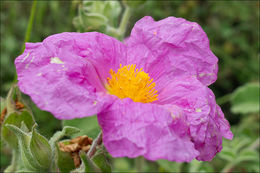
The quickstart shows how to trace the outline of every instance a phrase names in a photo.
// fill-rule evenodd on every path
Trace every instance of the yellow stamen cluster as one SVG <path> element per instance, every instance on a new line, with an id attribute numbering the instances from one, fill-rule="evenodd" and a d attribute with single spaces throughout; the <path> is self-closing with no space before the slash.
<path id="1" fill-rule="evenodd" d="M 110 70 L 111 78 L 107 78 L 108 83 L 107 83 L 106 87 L 109 93 L 118 97 L 122 99 L 123 98 L 131 98 L 134 102 L 138 102 L 147 103 L 152 102 L 159 99 L 156 97 L 158 97 L 157 90 L 154 89 L 155 85 L 152 78 L 150 78 L 148 74 L 144 72 L 142 68 L 140 70 L 136 69 L 136 65 L 134 65 L 122 66 L 120 63 L 120 67 L 117 72 L 116 74 L 112 69 Z"/>

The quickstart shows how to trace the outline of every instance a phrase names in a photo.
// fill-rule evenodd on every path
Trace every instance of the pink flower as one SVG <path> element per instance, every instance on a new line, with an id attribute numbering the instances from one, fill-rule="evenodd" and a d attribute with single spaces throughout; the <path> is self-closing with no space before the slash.
<path id="1" fill-rule="evenodd" d="M 217 57 L 210 51 L 208 38 L 200 26 L 196 23 L 187 21 L 181 18 L 169 17 L 160 21 L 156 22 L 150 17 L 145 17 L 136 23 L 129 38 L 123 43 L 103 34 L 95 32 L 83 33 L 63 33 L 50 36 L 40 43 L 26 43 L 26 48 L 23 54 L 18 57 L 15 62 L 21 91 L 29 95 L 39 108 L 49 111 L 58 119 L 68 119 L 79 118 L 96 114 L 103 133 L 103 142 L 110 154 L 115 157 L 136 157 L 141 155 L 150 160 L 165 159 L 172 161 L 190 161 L 195 158 L 198 160 L 209 161 L 222 149 L 222 136 L 231 140 L 233 136 L 229 124 L 215 100 L 214 94 L 207 86 L 213 83 L 217 77 Z"/>

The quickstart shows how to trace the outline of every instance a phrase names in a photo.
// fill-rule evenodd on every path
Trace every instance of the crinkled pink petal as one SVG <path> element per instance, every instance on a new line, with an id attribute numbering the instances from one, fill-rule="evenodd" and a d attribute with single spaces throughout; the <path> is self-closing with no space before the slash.
<path id="1" fill-rule="evenodd" d="M 233 135 L 230 130 L 230 126 L 228 122 L 225 118 L 219 106 L 216 104 L 214 95 L 212 91 L 200 82 L 194 77 L 183 77 L 173 81 L 162 90 L 159 94 L 159 99 L 155 102 L 158 104 L 170 104 L 175 105 L 182 109 L 185 115 L 187 124 L 189 125 L 189 133 L 191 138 L 195 145 L 195 148 L 201 153 L 197 158 L 198 160 L 209 161 L 214 157 L 216 153 L 221 151 L 222 147 L 222 136 L 228 139 L 232 139 Z"/>
<path id="2" fill-rule="evenodd" d="M 126 41 L 128 48 L 128 57 L 127 62 L 129 63 L 138 64 L 138 66 L 143 67 L 145 71 L 149 73 L 152 78 L 160 81 L 162 77 L 171 79 L 178 76 L 187 75 L 196 76 L 203 84 L 208 85 L 212 84 L 216 80 L 218 67 L 217 66 L 218 58 L 210 51 L 209 42 L 207 36 L 200 26 L 196 23 L 187 21 L 181 18 L 170 17 L 156 22 L 150 17 L 146 16 L 137 22 L 132 30 L 131 35 Z M 158 88 L 164 87 L 159 84 Z"/>
<path id="3" fill-rule="evenodd" d="M 120 64 L 126 64 L 126 46 L 122 43 L 114 38 L 101 33 L 93 32 L 89 32 L 87 33 L 68 33 L 56 34 L 46 38 L 43 43 L 48 49 L 54 52 L 59 52 L 64 50 L 58 49 L 57 48 L 61 44 L 63 44 L 65 51 L 69 52 L 73 52 L 79 56 L 88 60 L 94 67 L 98 74 L 100 79 L 103 83 L 107 82 L 107 77 L 110 77 L 109 71 L 111 69 L 115 71 L 119 68 Z"/>
<path id="4" fill-rule="evenodd" d="M 90 116 L 96 114 L 111 104 L 113 98 L 105 93 L 104 82 L 105 79 L 108 74 L 109 69 L 116 69 L 125 58 L 125 46 L 115 39 L 100 33 L 63 33 L 54 35 L 47 38 L 41 43 L 27 43 L 24 53 L 18 57 L 15 61 L 18 77 L 18 85 L 21 91 L 29 95 L 39 108 L 50 112 L 56 117 L 60 119 L 69 119 Z M 110 57 L 112 62 L 108 63 Z M 116 57 L 121 57 L 120 59 Z"/>
<path id="5" fill-rule="evenodd" d="M 194 148 L 194 146 L 187 134 L 188 129 L 181 117 L 172 114 L 175 113 L 179 113 L 180 110 L 173 106 L 168 105 L 162 106 L 154 104 L 134 102 L 131 99 L 128 98 L 120 100 L 121 99 L 116 100 L 114 104 L 109 107 L 109 109 L 105 110 L 98 114 L 98 121 L 102 128 L 104 145 L 111 155 L 115 157 L 124 157 L 126 156 L 131 158 L 143 155 L 148 160 L 166 159 L 172 161 L 177 161 L 181 162 L 186 161 L 190 161 L 196 157 L 198 153 Z"/>

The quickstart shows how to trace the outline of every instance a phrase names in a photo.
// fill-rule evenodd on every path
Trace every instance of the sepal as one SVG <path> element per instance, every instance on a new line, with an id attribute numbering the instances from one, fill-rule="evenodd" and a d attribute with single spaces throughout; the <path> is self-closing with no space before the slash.
<path id="1" fill-rule="evenodd" d="M 84 172 L 86 173 L 93 172 L 97 173 L 101 173 L 101 171 L 93 161 L 87 156 L 85 152 L 81 151 L 80 152 L 79 154 L 82 162 L 82 164 L 84 168 Z"/>
<path id="2" fill-rule="evenodd" d="M 107 1 L 103 2 L 97 1 L 84 1 L 79 5 L 78 12 L 78 16 L 74 18 L 73 23 L 79 32 L 97 31 L 100 32 L 108 34 L 112 27 L 115 31 L 118 26 L 118 21 L 122 8 L 119 2 L 117 1 Z"/>
<path id="3" fill-rule="evenodd" d="M 100 147 L 95 154 L 92 159 L 95 164 L 100 168 L 102 172 L 110 173 L 112 170 L 111 171 L 111 166 L 109 157 L 108 153 L 105 149 L 103 145 L 101 146 Z"/>
<path id="4" fill-rule="evenodd" d="M 11 130 L 6 127 L 6 124 L 10 124 L 15 126 L 19 128 L 22 127 L 25 131 L 27 128 L 30 132 L 32 129 L 32 127 L 35 122 L 34 118 L 30 109 L 26 105 L 23 101 L 21 97 L 21 93 L 15 84 L 10 89 L 7 96 L 6 100 L 4 101 L 6 107 L 3 108 L 1 107 L 2 112 L 1 113 L 1 133 L 2 139 L 9 144 L 7 145 L 13 149 L 17 150 L 18 144 L 16 136 Z M 1 105 L 2 105 L 2 99 L 1 101 Z M 21 123 L 23 122 L 24 124 Z"/>
<path id="5" fill-rule="evenodd" d="M 18 128 L 21 127 L 22 129 L 31 131 L 32 127 L 35 122 L 33 117 L 30 112 L 26 111 L 28 110 L 24 110 L 21 112 L 13 112 L 6 117 L 2 125 L 1 134 L 3 140 L 9 144 L 7 145 L 14 149 L 17 149 L 18 145 L 18 143 L 15 132 L 6 126 L 6 125 L 10 125 L 14 126 Z"/>
<path id="6" fill-rule="evenodd" d="M 30 149 L 29 145 L 30 146 L 31 135 L 30 133 L 26 133 L 16 126 L 9 124 L 7 124 L 6 127 L 10 129 L 16 136 L 18 140 L 19 148 L 21 158 L 21 162 L 22 160 L 24 166 L 27 171 L 34 171 L 45 170 L 45 168 L 40 165 L 35 159 L 31 153 Z"/>
<path id="7" fill-rule="evenodd" d="M 30 150 L 34 159 L 36 159 L 39 164 L 44 168 L 49 169 L 50 165 L 51 165 L 51 161 L 52 153 L 51 147 L 48 141 L 45 137 L 41 135 L 36 131 L 35 126 L 34 126 L 32 131 L 32 135 L 30 141 Z"/>
<path id="8" fill-rule="evenodd" d="M 66 152 L 61 151 L 58 146 L 58 144 L 56 144 L 55 147 L 56 159 L 56 163 L 60 171 L 65 173 L 75 169 L 76 168 L 74 164 L 74 162 L 70 154 Z"/>

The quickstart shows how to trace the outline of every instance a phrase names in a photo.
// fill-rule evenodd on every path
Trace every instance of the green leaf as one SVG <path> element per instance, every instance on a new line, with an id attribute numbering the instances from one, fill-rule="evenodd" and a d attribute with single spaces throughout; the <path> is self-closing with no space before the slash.
<path id="1" fill-rule="evenodd" d="M 4 171 L 4 173 L 11 172 L 17 172 L 19 166 L 18 163 L 19 165 L 20 155 L 19 150 L 13 150 L 12 153 L 12 159 L 11 164 L 7 167 L 6 168 Z M 2 167 L 2 162 L 1 165 Z"/>
<path id="2" fill-rule="evenodd" d="M 259 158 L 259 156 L 256 160 L 249 162 L 246 163 L 248 164 L 245 164 L 247 172 L 257 172 L 255 173 L 259 172 L 258 173 L 260 172 L 259 161 L 260 161 Z"/>
<path id="3" fill-rule="evenodd" d="M 180 172 L 181 170 L 182 163 L 173 162 L 166 160 L 158 160 L 157 162 L 163 169 L 167 171 L 171 172 L 175 171 L 173 172 Z"/>
<path id="4" fill-rule="evenodd" d="M 74 127 L 66 126 L 61 130 L 63 131 L 59 131 L 54 134 L 49 141 L 53 154 L 54 152 L 56 153 L 54 157 L 51 159 L 55 159 L 55 162 L 60 169 L 61 170 L 65 170 L 63 171 L 67 172 L 72 169 L 69 168 L 75 169 L 74 162 L 72 167 L 71 164 L 69 164 L 71 157 L 70 160 L 67 156 L 67 154 L 63 153 L 57 149 L 57 141 L 58 141 L 65 136 L 70 136 L 79 132 L 80 132 L 80 129 Z M 62 165 L 65 164 L 67 165 Z"/>
<path id="5" fill-rule="evenodd" d="M 194 172 L 206 172 L 204 173 L 210 172 L 214 172 L 213 168 L 212 167 L 209 163 L 195 160 L 194 159 L 191 163 L 190 161 L 189 168 L 189 172 L 193 173 Z"/>
<path id="6" fill-rule="evenodd" d="M 105 151 L 104 147 L 101 147 L 101 149 L 97 150 L 95 155 L 94 155 L 92 159 L 96 165 L 100 168 L 102 172 L 108 172 L 110 173 L 111 171 L 111 165 L 109 159 L 108 153 Z"/>
<path id="7" fill-rule="evenodd" d="M 80 151 L 80 157 L 82 161 L 82 163 L 84 166 L 84 172 L 87 173 L 91 172 L 100 173 L 101 171 L 90 158 L 88 158 L 86 154 L 84 153 L 86 152 Z"/>
<path id="8" fill-rule="evenodd" d="M 31 136 L 23 131 L 17 127 L 13 125 L 7 124 L 6 127 L 13 131 L 16 136 L 17 136 L 18 140 L 20 153 L 21 155 L 21 159 L 23 163 L 25 168 L 29 171 L 34 171 L 45 170 L 43 169 L 45 168 L 40 165 L 39 164 L 32 155 L 29 148 L 30 142 L 30 140 Z"/>
<path id="9" fill-rule="evenodd" d="M 249 149 L 246 149 L 242 150 L 239 154 L 239 158 L 238 156 L 236 160 L 237 162 L 238 163 L 245 161 L 257 161 L 259 157 L 259 153 L 255 150 Z"/>
<path id="10" fill-rule="evenodd" d="M 78 128 L 81 130 L 79 134 L 78 132 L 77 135 L 72 135 L 72 137 L 75 137 L 84 135 L 88 135 L 90 137 L 95 138 L 98 134 L 100 130 L 98 129 L 100 129 L 98 125 L 97 118 L 96 116 L 90 116 L 92 117 L 78 118 L 71 120 L 63 120 L 63 126 L 70 126 Z"/>
<path id="11" fill-rule="evenodd" d="M 232 105 L 231 110 L 234 113 L 242 113 L 240 114 L 254 113 L 259 112 L 259 92 L 260 88 L 258 83 L 249 83 L 236 89 L 232 95 L 231 100 Z"/>
<path id="12" fill-rule="evenodd" d="M 231 142 L 232 146 L 233 147 L 229 149 L 232 150 L 233 150 L 234 153 L 238 153 L 246 146 L 251 142 L 250 138 L 246 137 L 241 138 L 240 136 L 239 138 L 237 138 Z"/>
<path id="13" fill-rule="evenodd" d="M 31 132 L 30 131 L 25 124 L 23 120 L 21 123 L 20 129 L 25 132 L 27 133 Z"/>
<path id="14" fill-rule="evenodd" d="M 83 1 L 82 9 L 83 9 L 85 13 L 97 13 L 101 15 L 106 17 L 109 21 L 108 21 L 110 25 L 115 27 L 117 23 L 114 21 L 117 21 L 119 17 L 120 13 L 122 9 L 120 2 L 116 1 Z"/>
<path id="15" fill-rule="evenodd" d="M 106 1 L 105 4 L 104 9 L 102 11 L 104 16 L 105 16 L 109 19 L 109 23 L 110 25 L 115 27 L 117 26 L 117 22 L 121 11 L 122 9 L 120 4 L 119 1 Z"/>
<path id="16" fill-rule="evenodd" d="M 69 153 L 61 151 L 56 143 L 55 147 L 56 145 L 56 160 L 57 158 L 56 162 L 58 167 L 60 171 L 65 173 L 69 172 L 68 173 L 72 170 L 75 169 L 74 161 L 73 160 Z"/>
<path id="17" fill-rule="evenodd" d="M 112 28 L 114 29 L 119 26 L 118 25 L 119 17 L 121 13 L 122 8 L 120 4 L 120 2 L 116 1 L 83 1 L 81 5 L 79 5 L 78 12 L 78 16 L 77 16 L 73 19 L 73 23 L 77 30 L 82 32 L 91 31 L 98 31 L 107 34 L 111 33 L 109 31 L 108 33 L 108 28 Z"/>
<path id="18" fill-rule="evenodd" d="M 234 159 L 235 161 L 236 155 L 233 151 L 228 148 L 229 149 L 223 149 L 218 155 L 219 157 L 227 161 L 232 162 Z"/>
<path id="19" fill-rule="evenodd" d="M 81 164 L 80 167 L 69 172 L 72 173 L 84 173 L 85 172 L 85 168 L 84 164 Z"/>
<path id="20" fill-rule="evenodd" d="M 17 149 L 18 144 L 16 136 L 13 131 L 6 127 L 7 124 L 13 125 L 17 127 L 21 127 L 23 121 L 27 128 L 28 129 L 31 131 L 32 127 L 35 122 L 33 117 L 28 111 L 24 110 L 24 111 L 20 113 L 21 112 L 14 112 L 8 115 L 5 119 L 2 125 L 2 129 L 1 134 L 3 139 L 7 142 L 9 146 L 15 149 L 16 147 Z"/>
<path id="21" fill-rule="evenodd" d="M 47 139 L 43 136 L 36 132 L 35 126 L 33 127 L 32 136 L 30 142 L 30 150 L 35 160 L 36 159 L 40 165 L 48 170 L 51 164 L 51 160 L 52 161 L 50 158 L 52 157 L 52 152 L 51 147 Z"/>
<path id="22" fill-rule="evenodd" d="M 108 19 L 104 16 L 98 13 L 87 13 L 87 14 L 81 11 L 80 12 L 80 18 L 83 23 L 84 26 L 87 31 L 100 30 L 101 26 L 103 28 L 105 28 L 105 26 L 108 21 Z"/>
<path id="23" fill-rule="evenodd" d="M 55 143 L 61 139 L 62 137 L 67 136 L 72 136 L 72 135 L 80 132 L 80 129 L 79 129 L 75 127 L 67 126 L 63 126 L 65 127 L 61 130 L 63 131 L 59 131 L 57 132 L 51 137 L 50 142 L 51 147 L 54 149 L 55 145 Z"/>
<path id="24" fill-rule="evenodd" d="M 113 171 L 118 172 L 131 172 L 136 171 L 131 164 L 131 159 L 126 157 L 122 158 L 113 158 Z"/>

